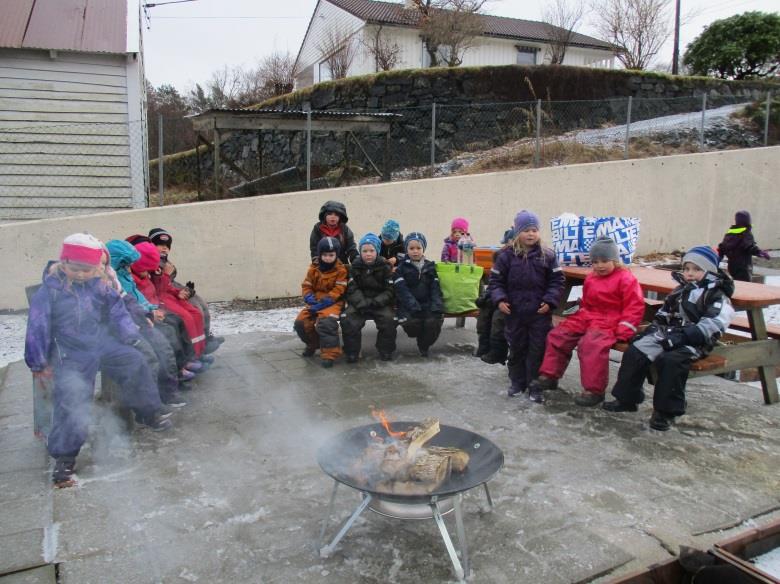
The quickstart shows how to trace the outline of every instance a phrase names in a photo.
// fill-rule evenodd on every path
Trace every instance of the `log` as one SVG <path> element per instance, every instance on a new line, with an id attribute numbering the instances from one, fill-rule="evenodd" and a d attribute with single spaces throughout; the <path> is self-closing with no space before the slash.
<path id="1" fill-rule="evenodd" d="M 416 481 L 422 482 L 429 486 L 433 490 L 450 476 L 451 470 L 451 457 L 446 455 L 421 455 L 414 461 L 409 470 L 409 474 L 410 478 Z"/>
<path id="2" fill-rule="evenodd" d="M 427 446 L 425 449 L 429 454 L 449 456 L 451 459 L 452 467 L 452 471 L 459 473 L 464 472 L 469 462 L 470 458 L 469 454 L 464 450 L 452 447 Z"/>
<path id="3" fill-rule="evenodd" d="M 403 442 L 407 443 L 407 459 L 414 460 L 421 447 L 440 431 L 439 423 L 438 419 L 432 418 L 425 418 L 420 426 L 416 426 L 407 432 L 403 438 Z"/>

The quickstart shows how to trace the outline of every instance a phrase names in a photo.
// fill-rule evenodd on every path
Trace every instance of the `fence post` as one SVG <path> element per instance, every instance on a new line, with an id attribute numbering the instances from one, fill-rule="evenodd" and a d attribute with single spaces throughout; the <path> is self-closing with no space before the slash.
<path id="1" fill-rule="evenodd" d="M 161 208 L 164 204 L 164 173 L 163 150 L 163 115 L 158 113 L 158 203 Z"/>
<path id="2" fill-rule="evenodd" d="M 627 112 L 627 116 L 625 136 L 624 153 L 624 159 L 628 159 L 629 155 L 629 150 L 630 130 L 632 110 L 632 96 L 628 96 Z"/>
<path id="3" fill-rule="evenodd" d="M 307 134 L 306 149 L 306 191 L 311 190 L 311 148 L 312 126 L 311 109 L 307 110 L 307 123 L 306 130 Z"/>
<path id="4" fill-rule="evenodd" d="M 702 96 L 702 113 L 701 117 L 700 138 L 700 149 L 703 150 L 705 146 L 705 134 L 704 136 L 705 128 L 705 123 L 707 104 L 707 93 L 705 92 Z"/>
<path id="5" fill-rule="evenodd" d="M 772 96 L 772 92 L 768 90 L 767 96 L 765 116 L 764 139 L 764 146 L 768 146 L 769 131 L 770 123 L 771 106 Z"/>
<path id="6" fill-rule="evenodd" d="M 536 106 L 536 127 L 535 150 L 535 167 L 540 167 L 541 149 L 541 110 L 542 100 L 538 98 Z"/>
<path id="7" fill-rule="evenodd" d="M 435 162 L 436 146 L 435 142 L 436 138 L 436 104 L 435 100 L 432 104 L 431 123 L 431 152 L 430 150 L 431 160 L 430 164 L 431 168 L 431 178 L 433 178 L 435 174 Z"/>

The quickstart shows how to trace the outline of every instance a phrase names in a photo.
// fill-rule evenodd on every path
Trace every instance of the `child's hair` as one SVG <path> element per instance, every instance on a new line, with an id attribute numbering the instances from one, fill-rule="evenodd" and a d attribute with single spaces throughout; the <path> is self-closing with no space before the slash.
<path id="1" fill-rule="evenodd" d="M 544 248 L 541 238 L 531 247 L 526 246 L 520 239 L 520 232 L 506 245 L 511 245 L 514 253 L 518 256 L 525 257 L 532 248 L 537 246 L 542 249 Z M 542 259 L 543 265 L 546 265 L 547 259 L 546 254 L 542 253 Z"/>

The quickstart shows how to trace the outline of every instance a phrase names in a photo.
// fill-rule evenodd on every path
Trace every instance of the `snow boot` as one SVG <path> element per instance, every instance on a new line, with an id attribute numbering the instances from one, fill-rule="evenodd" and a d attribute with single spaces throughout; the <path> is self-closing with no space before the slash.
<path id="1" fill-rule="evenodd" d="M 73 477 L 75 469 L 75 458 L 63 457 L 55 460 L 55 466 L 52 473 L 52 481 L 55 487 L 60 488 L 65 488 L 75 485 L 75 480 Z"/>
<path id="2" fill-rule="evenodd" d="M 613 413 L 632 412 L 637 412 L 639 407 L 635 404 L 619 401 L 621 400 L 615 400 L 602 403 L 602 409 Z"/>
<path id="3" fill-rule="evenodd" d="M 651 416 L 649 423 L 650 428 L 659 431 L 668 431 L 674 418 L 656 410 L 654 410 Z"/>
<path id="4" fill-rule="evenodd" d="M 593 407 L 603 402 L 604 400 L 604 394 L 596 393 L 587 391 L 583 391 L 583 392 L 574 398 L 575 404 L 582 407 Z"/>

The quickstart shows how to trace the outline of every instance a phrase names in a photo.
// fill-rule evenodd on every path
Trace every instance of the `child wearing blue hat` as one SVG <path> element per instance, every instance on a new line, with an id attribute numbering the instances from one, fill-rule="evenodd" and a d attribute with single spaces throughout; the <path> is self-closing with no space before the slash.
<path id="1" fill-rule="evenodd" d="M 662 308 L 657 312 L 653 322 L 631 345 L 624 354 L 612 394 L 616 399 L 601 406 L 609 412 L 636 412 L 644 399 L 643 383 L 651 364 L 655 364 L 658 376 L 653 395 L 653 411 L 649 424 L 653 430 L 668 431 L 675 417 L 684 414 L 686 410 L 685 387 L 691 363 L 711 351 L 720 335 L 725 332 L 734 316 L 730 298 L 734 291 L 734 281 L 718 267 L 718 256 L 712 248 L 702 245 L 690 249 L 683 257 L 682 271 L 673 273 L 673 277 L 680 285 L 667 296 Z"/>
<path id="2" fill-rule="evenodd" d="M 397 299 L 397 318 L 402 327 L 410 338 L 416 338 L 420 354 L 426 358 L 429 354 L 429 348 L 435 343 L 441 331 L 443 320 L 443 299 L 434 262 L 426 259 L 424 255 L 427 245 L 426 237 L 421 232 L 411 232 L 404 240 L 405 258 L 397 265 L 394 282 Z"/>
<path id="3" fill-rule="evenodd" d="M 381 244 L 379 237 L 372 233 L 368 233 L 359 240 L 359 255 L 349 267 L 349 278 L 346 295 L 347 307 L 341 319 L 344 351 L 348 363 L 356 363 L 360 355 L 362 339 L 362 330 L 367 319 L 373 319 L 378 331 L 376 345 L 381 360 L 386 361 L 392 360 L 392 355 L 396 347 L 396 324 L 393 306 L 395 301 L 391 265 L 379 255 Z"/>
<path id="4" fill-rule="evenodd" d="M 403 257 L 404 253 L 404 238 L 397 221 L 393 219 L 388 219 L 383 225 L 380 231 L 381 243 L 379 255 L 387 260 L 394 268 Z"/>

